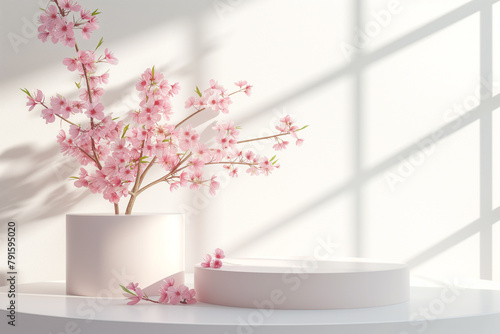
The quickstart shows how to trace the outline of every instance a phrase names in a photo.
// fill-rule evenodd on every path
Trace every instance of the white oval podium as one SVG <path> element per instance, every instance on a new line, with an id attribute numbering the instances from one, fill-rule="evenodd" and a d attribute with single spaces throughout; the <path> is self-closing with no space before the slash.
<path id="1" fill-rule="evenodd" d="M 206 268 L 196 264 L 194 274 L 194 284 L 198 300 L 205 303 L 225 306 L 264 309 L 312 310 L 359 308 L 392 305 L 406 302 L 409 298 L 409 273 L 407 265 L 399 263 L 376 262 L 365 259 L 351 259 L 327 261 L 320 261 L 313 258 L 303 258 L 299 259 L 224 259 L 222 267 L 218 269 Z"/>

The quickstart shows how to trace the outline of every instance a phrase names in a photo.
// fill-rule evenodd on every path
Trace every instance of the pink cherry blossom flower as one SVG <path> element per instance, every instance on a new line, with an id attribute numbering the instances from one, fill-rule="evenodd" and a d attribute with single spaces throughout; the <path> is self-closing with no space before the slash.
<path id="1" fill-rule="evenodd" d="M 255 157 L 255 153 L 252 151 L 248 151 L 244 153 L 244 156 L 247 161 L 253 161 L 251 160 Z"/>
<path id="2" fill-rule="evenodd" d="M 218 139 L 217 137 L 217 141 L 220 145 L 223 150 L 226 150 L 234 147 L 237 143 L 238 142 L 234 139 L 229 137 L 219 137 Z"/>
<path id="3" fill-rule="evenodd" d="M 163 286 L 167 288 L 171 286 L 174 286 L 175 284 L 175 279 L 173 278 L 169 278 L 165 280 L 164 279 L 164 283 Z"/>
<path id="4" fill-rule="evenodd" d="M 39 90 L 37 90 L 37 92 L 34 98 L 30 96 L 27 96 L 28 101 L 25 105 L 30 107 L 29 110 L 30 111 L 38 104 L 43 102 L 44 100 L 44 94 Z"/>
<path id="5" fill-rule="evenodd" d="M 180 85 L 177 81 L 176 83 L 173 83 L 175 84 L 171 86 L 170 95 L 177 95 L 179 93 L 180 89 Z"/>
<path id="6" fill-rule="evenodd" d="M 170 304 L 175 305 L 179 304 L 181 301 L 187 298 L 190 298 L 189 289 L 185 286 L 181 284 L 177 289 L 173 286 L 172 286 L 167 289 L 167 294 L 170 300 Z"/>
<path id="7" fill-rule="evenodd" d="M 158 298 L 158 303 L 160 303 L 167 304 L 169 301 L 169 297 L 167 292 L 168 288 L 169 287 L 165 288 L 162 286 L 159 291 L 160 295 L 159 300 Z"/>
<path id="8" fill-rule="evenodd" d="M 105 91 L 103 88 L 99 87 L 93 87 L 95 88 L 91 88 L 91 95 L 94 101 L 94 102 L 98 102 L 100 99 L 100 97 L 104 95 Z M 88 94 L 87 90 L 83 90 L 85 91 L 85 94 L 81 94 L 80 97 L 83 100 L 88 100 Z"/>
<path id="9" fill-rule="evenodd" d="M 201 172 L 205 164 L 201 159 L 195 158 L 191 158 L 190 161 L 189 166 L 188 164 L 190 170 L 196 173 L 199 172 Z"/>
<path id="10" fill-rule="evenodd" d="M 46 9 L 45 13 L 40 16 L 40 21 L 42 22 L 42 26 L 49 30 L 49 31 L 54 29 L 58 21 L 60 20 L 59 16 L 59 12 L 56 6 L 55 5 L 51 5 Z"/>
<path id="11" fill-rule="evenodd" d="M 216 190 L 218 190 L 220 186 L 220 183 L 216 181 L 215 180 L 216 176 L 215 175 L 211 177 L 210 184 L 210 188 L 209 193 L 213 196 L 217 195 L 216 194 Z"/>
<path id="12" fill-rule="evenodd" d="M 60 108 L 59 112 L 63 118 L 69 118 L 70 116 L 73 112 L 73 108 L 71 102 L 67 102 Z"/>
<path id="13" fill-rule="evenodd" d="M 58 143 L 62 143 L 66 138 L 66 135 L 64 130 L 60 130 L 57 136 L 57 141 Z"/>
<path id="14" fill-rule="evenodd" d="M 301 146 L 303 144 L 304 140 L 305 139 L 297 139 L 296 141 L 296 145 L 299 146 Z"/>
<path id="15" fill-rule="evenodd" d="M 42 110 L 41 113 L 42 118 L 46 120 L 46 124 L 51 123 L 53 123 L 55 120 L 54 110 L 50 108 L 46 108 Z"/>
<path id="16" fill-rule="evenodd" d="M 179 181 L 172 184 L 170 188 L 171 191 L 175 190 L 180 187 L 185 187 L 187 186 L 189 182 L 188 177 L 188 173 L 183 171 L 179 177 Z"/>
<path id="17" fill-rule="evenodd" d="M 204 269 L 205 268 L 209 268 L 212 260 L 212 256 L 208 254 L 207 253 L 203 259 L 203 263 L 202 261 L 201 265 Z"/>
<path id="18" fill-rule="evenodd" d="M 144 294 L 141 288 L 136 287 L 135 291 L 137 295 L 136 296 L 132 296 L 127 299 L 130 299 L 130 301 L 126 304 L 130 305 L 134 305 L 136 304 L 143 298 Z"/>
<path id="19" fill-rule="evenodd" d="M 76 42 L 74 36 L 65 36 L 62 40 L 62 44 L 72 48 L 75 46 Z"/>
<path id="20" fill-rule="evenodd" d="M 259 169 L 255 166 L 253 165 L 251 166 L 245 171 L 249 174 L 253 176 L 257 176 L 261 173 L 259 173 Z"/>
<path id="21" fill-rule="evenodd" d="M 186 109 L 191 107 L 195 104 L 196 100 L 195 97 L 192 96 L 187 99 L 185 103 L 185 107 Z"/>
<path id="22" fill-rule="evenodd" d="M 222 263 L 221 259 L 214 259 L 211 263 L 211 268 L 218 269 L 222 267 Z"/>
<path id="23" fill-rule="evenodd" d="M 245 87 L 245 91 L 244 91 L 247 96 L 250 96 L 251 94 L 251 90 L 253 86 L 252 85 L 248 85 Z"/>
<path id="24" fill-rule="evenodd" d="M 202 178 L 202 174 L 199 172 L 193 172 L 189 174 L 189 177 L 190 189 L 193 190 L 199 189 L 200 186 L 203 182 Z"/>
<path id="25" fill-rule="evenodd" d="M 237 168 L 233 166 L 233 167 L 230 168 L 229 175 L 232 177 L 238 177 L 238 168 Z"/>
<path id="26" fill-rule="evenodd" d="M 185 293 L 184 298 L 185 296 L 185 303 L 188 304 L 194 304 L 198 301 L 194 298 L 196 294 L 196 293 L 194 289 L 189 289 L 189 291 Z"/>
<path id="27" fill-rule="evenodd" d="M 95 103 L 89 103 L 87 107 L 87 111 L 84 113 L 90 118 L 94 118 L 98 120 L 102 120 L 104 117 L 104 112 L 103 114 L 104 107 L 101 102 L 97 103 L 93 102 Z"/>
<path id="28" fill-rule="evenodd" d="M 260 170 L 263 174 L 268 175 L 270 174 L 273 168 L 273 166 L 271 162 L 268 159 L 264 157 L 259 164 Z"/>
<path id="29" fill-rule="evenodd" d="M 216 124 L 213 128 L 214 130 L 218 131 L 220 137 L 230 137 L 235 139 L 239 136 L 239 132 L 236 128 L 233 121 L 228 121 L 230 122 L 220 122 Z"/>
<path id="30" fill-rule="evenodd" d="M 66 65 L 69 71 L 74 71 L 76 70 L 78 66 L 78 62 L 76 58 L 66 58 L 63 60 L 63 64 Z"/>
<path id="31" fill-rule="evenodd" d="M 137 83 L 136 85 L 136 89 L 139 91 L 143 91 L 146 90 L 149 84 L 148 80 L 144 79 L 146 78 L 141 77 Z"/>
<path id="32" fill-rule="evenodd" d="M 50 34 L 46 29 L 45 31 L 45 27 L 41 26 L 38 29 L 38 39 L 43 40 L 41 41 L 45 43 L 50 35 Z"/>
<path id="33" fill-rule="evenodd" d="M 73 11 L 76 12 L 80 11 L 81 7 L 80 5 L 75 2 L 73 4 L 71 0 L 60 0 L 59 3 L 59 5 L 60 7 L 69 11 Z"/>
<path id="34" fill-rule="evenodd" d="M 290 143 L 287 141 L 281 141 L 279 142 L 278 142 L 274 145 L 273 146 L 274 149 L 278 151 L 281 150 L 285 150 L 287 145 Z"/>
<path id="35" fill-rule="evenodd" d="M 241 88 L 246 85 L 247 85 L 247 81 L 237 81 L 239 82 L 235 82 L 234 84 L 239 87 Z"/>
<path id="36" fill-rule="evenodd" d="M 96 31 L 96 26 L 92 24 L 85 24 L 81 29 L 81 31 L 83 38 L 87 40 L 91 38 L 90 33 L 92 33 L 95 29 Z"/>
<path id="37" fill-rule="evenodd" d="M 160 293 L 160 297 L 158 300 L 159 303 L 165 303 L 165 304 L 169 302 L 168 289 L 169 288 L 174 286 L 175 282 L 176 281 L 172 278 L 169 279 L 163 281 L 165 282 L 165 283 L 161 285 L 161 287 L 159 291 Z"/>
<path id="38" fill-rule="evenodd" d="M 205 163 L 206 163 L 210 162 L 211 158 L 209 149 L 207 149 L 205 145 L 201 143 L 197 143 L 192 149 L 193 156 L 199 159 Z"/>
<path id="39" fill-rule="evenodd" d="M 80 178 L 81 179 L 76 180 L 74 183 L 74 184 L 77 188 L 81 188 L 82 187 L 87 188 L 89 183 L 88 180 Z"/>
<path id="40" fill-rule="evenodd" d="M 88 24 L 94 25 L 93 26 L 94 30 L 97 30 L 99 28 L 97 16 L 91 16 L 90 19 L 87 20 Z"/>
<path id="41" fill-rule="evenodd" d="M 105 84 L 107 84 L 109 80 L 109 73 L 105 73 L 100 76 L 99 77 L 100 83 Z"/>
<path id="42" fill-rule="evenodd" d="M 188 182 L 188 173 L 186 172 L 182 172 L 179 178 L 180 185 L 184 187 L 187 186 Z"/>
<path id="43" fill-rule="evenodd" d="M 214 253 L 214 257 L 217 259 L 224 259 L 225 257 L 224 251 L 222 249 L 218 248 L 216 248 Z"/>
<path id="44" fill-rule="evenodd" d="M 222 86 L 219 85 L 218 82 L 213 79 L 212 79 L 209 81 L 210 89 L 218 90 L 222 89 Z"/>
<path id="45" fill-rule="evenodd" d="M 75 113 L 80 112 L 80 113 L 83 112 L 83 108 L 84 108 L 86 104 L 82 101 L 73 101 L 72 103 L 72 107 Z"/>
<path id="46" fill-rule="evenodd" d="M 74 23 L 72 22 L 66 22 L 61 20 L 57 22 L 54 33 L 53 32 L 54 37 L 55 37 L 62 40 L 70 39 L 74 37 L 74 30 L 73 32 Z"/>
<path id="47" fill-rule="evenodd" d="M 80 168 L 79 178 L 75 181 L 74 185 L 78 188 L 83 187 L 88 187 L 88 173 L 84 168 Z"/>
<path id="48" fill-rule="evenodd" d="M 57 95 L 59 96 L 51 97 L 50 102 L 52 109 L 56 112 L 58 112 L 66 103 L 66 99 L 63 97 L 59 95 Z"/>
<path id="49" fill-rule="evenodd" d="M 92 17 L 91 12 L 89 10 L 85 9 L 81 9 L 80 14 L 82 20 L 87 20 L 87 21 L 91 19 Z"/>
<path id="50" fill-rule="evenodd" d="M 217 149 L 211 149 L 210 152 L 211 156 L 215 163 L 216 162 L 220 162 L 226 154 L 226 153 L 223 149 L 219 148 L 215 148 Z"/>
<path id="51" fill-rule="evenodd" d="M 126 287 L 127 289 L 132 291 L 136 291 L 137 286 L 138 288 L 139 283 L 134 283 L 133 282 L 129 283 Z"/>
<path id="52" fill-rule="evenodd" d="M 199 137 L 199 136 L 194 129 L 192 129 L 190 125 L 189 125 L 180 130 L 179 133 L 180 138 L 179 139 L 179 145 L 182 150 L 186 151 L 193 147 L 197 144 Z"/>
<path id="53" fill-rule="evenodd" d="M 111 64 L 115 65 L 118 64 L 118 60 L 109 50 L 108 52 L 108 48 L 106 48 L 105 51 L 105 58 L 108 63 Z"/>
<path id="54" fill-rule="evenodd" d="M 150 129 L 156 125 L 156 123 L 160 121 L 161 119 L 161 115 L 157 113 L 141 113 L 139 119 L 141 124 L 143 124 L 148 128 Z"/>
<path id="55" fill-rule="evenodd" d="M 217 111 L 220 109 L 219 106 L 220 96 L 216 95 L 218 94 L 213 94 L 208 97 L 207 104 L 212 110 Z"/>
<path id="56" fill-rule="evenodd" d="M 85 66 L 88 72 L 94 72 L 96 68 L 95 65 L 95 55 L 93 51 L 89 50 L 83 51 L 81 50 L 77 52 L 77 60 L 78 60 L 80 64 Z M 79 70 L 83 73 L 83 67 L 79 66 Z"/>

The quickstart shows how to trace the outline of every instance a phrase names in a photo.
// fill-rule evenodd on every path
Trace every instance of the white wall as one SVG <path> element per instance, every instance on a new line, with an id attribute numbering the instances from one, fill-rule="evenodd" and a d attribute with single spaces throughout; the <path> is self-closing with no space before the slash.
<path id="1" fill-rule="evenodd" d="M 108 109 L 120 114 L 136 102 L 133 83 L 145 68 L 155 65 L 173 81 L 180 81 L 183 91 L 175 100 L 179 119 L 184 112 L 183 104 L 195 85 L 205 86 L 211 77 L 228 86 L 242 78 L 254 84 L 253 97 L 238 96 L 229 116 L 242 126 L 248 137 L 265 132 L 282 113 L 292 113 L 300 123 L 311 125 L 304 133 L 305 145 L 279 154 L 282 168 L 271 176 L 254 178 L 244 175 L 225 184 L 216 198 L 186 191 L 172 193 L 160 185 L 137 200 L 136 212 L 187 210 L 187 270 L 207 252 L 221 246 L 229 255 L 246 257 L 311 255 L 319 238 L 329 238 L 339 245 L 335 256 L 361 256 L 409 262 L 415 274 L 489 278 L 492 269 L 496 280 L 500 280 L 500 231 L 498 225 L 500 198 L 498 116 L 492 111 L 500 105 L 499 96 L 477 107 L 476 90 L 481 86 L 480 75 L 493 71 L 494 95 L 500 91 L 500 4 L 493 4 L 493 27 L 487 24 L 493 1 L 376 0 L 310 1 L 261 0 L 171 1 L 109 1 L 85 0 L 84 7 L 99 8 L 101 27 L 94 35 L 93 44 L 102 36 L 121 62 L 111 70 L 111 80 L 105 100 Z M 43 44 L 33 36 L 29 23 L 42 3 L 7 0 L 8 11 L 1 11 L 1 70 L 0 175 L 2 190 L 0 194 L 1 241 L 4 246 L 6 222 L 14 218 L 19 225 L 18 269 L 21 282 L 63 279 L 65 268 L 64 214 L 68 212 L 112 212 L 111 205 L 64 180 L 75 172 L 77 165 L 59 155 L 55 142 L 58 124 L 46 125 L 36 112 L 28 113 L 20 87 L 40 88 L 48 95 L 59 93 L 75 96 L 71 75 L 62 64 L 62 58 L 72 56 L 69 48 Z M 348 59 L 345 52 L 347 44 L 360 50 Z M 6 272 L 5 261 L 0 259 L 0 274 Z M 480 44 L 480 25 L 485 42 Z"/>

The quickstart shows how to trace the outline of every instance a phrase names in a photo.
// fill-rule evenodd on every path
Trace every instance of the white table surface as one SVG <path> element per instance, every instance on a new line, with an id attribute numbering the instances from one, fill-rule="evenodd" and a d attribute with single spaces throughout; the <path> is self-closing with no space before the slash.
<path id="1" fill-rule="evenodd" d="M 106 333 L 217 333 L 226 334 L 281 333 L 398 334 L 429 333 L 458 334 L 469 333 L 480 334 L 487 333 L 500 334 L 500 282 L 458 279 L 451 280 L 412 278 L 410 302 L 389 306 L 358 309 L 328 310 L 263 310 L 225 307 L 201 303 L 190 305 L 161 305 L 145 302 L 132 306 L 126 305 L 126 298 L 95 298 L 66 296 L 64 282 L 46 282 L 17 285 L 16 305 L 17 309 L 16 327 L 7 326 L 6 308 L 8 304 L 7 287 L 0 287 L 0 333 L 45 333 L 49 334 Z M 187 286 L 192 280 L 192 276 L 187 276 Z"/>

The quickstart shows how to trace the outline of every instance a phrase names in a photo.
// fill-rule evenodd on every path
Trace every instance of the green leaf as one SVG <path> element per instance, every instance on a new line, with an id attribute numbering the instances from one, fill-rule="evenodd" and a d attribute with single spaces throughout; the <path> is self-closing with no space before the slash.
<path id="1" fill-rule="evenodd" d="M 275 165 L 279 160 L 280 159 L 277 160 L 272 162 L 272 165 Z"/>
<path id="2" fill-rule="evenodd" d="M 243 127 L 241 126 L 236 126 L 236 129 L 239 130 L 243 129 Z"/>
<path id="3" fill-rule="evenodd" d="M 137 295 L 133 293 L 132 292 L 122 285 L 119 286 L 127 293 L 131 294 L 132 295 Z"/>
<path id="4" fill-rule="evenodd" d="M 196 86 L 196 90 L 194 91 L 199 95 L 197 96 L 202 97 L 202 93 L 200 91 L 198 86 Z"/>
<path id="5" fill-rule="evenodd" d="M 76 82 L 75 83 L 75 84 L 79 90 L 81 88 L 81 84 Z"/>
<path id="6" fill-rule="evenodd" d="M 170 139 L 165 139 L 161 142 L 170 142 Z"/>
<path id="7" fill-rule="evenodd" d="M 140 158 L 139 162 L 142 163 L 150 163 L 144 159 L 148 159 L 150 157 L 144 156 Z"/>
<path id="8" fill-rule="evenodd" d="M 116 117 L 111 119 L 113 120 L 114 121 L 120 118 L 121 117 Z"/>
<path id="9" fill-rule="evenodd" d="M 98 44 L 95 49 L 96 51 L 103 43 L 103 38 L 102 36 Z"/>
<path id="10" fill-rule="evenodd" d="M 304 129 L 308 127 L 309 127 L 309 125 L 305 125 L 305 126 L 295 131 L 299 131 Z"/>
<path id="11" fill-rule="evenodd" d="M 73 176 L 68 177 L 71 179 L 79 179 L 79 177 Z"/>
<path id="12" fill-rule="evenodd" d="M 129 124 L 128 124 L 124 127 L 123 132 L 121 138 L 125 138 L 125 135 L 129 127 Z"/>
<path id="13" fill-rule="evenodd" d="M 21 87 L 21 91 L 22 91 L 30 97 L 32 98 L 32 97 L 29 91 L 25 88 L 23 90 Z"/>
<path id="14" fill-rule="evenodd" d="M 155 66 L 153 66 L 152 69 L 152 78 L 154 78 L 155 68 Z"/>
<path id="15" fill-rule="evenodd" d="M 102 13 L 97 10 L 99 9 L 97 9 L 93 11 L 91 15 L 94 16 L 99 14 Z"/>
<path id="16" fill-rule="evenodd" d="M 276 155 L 275 155 L 268 161 L 272 162 L 273 162 L 273 161 L 276 157 Z"/>

